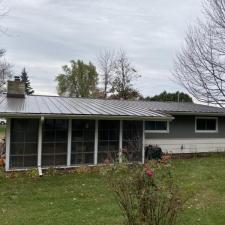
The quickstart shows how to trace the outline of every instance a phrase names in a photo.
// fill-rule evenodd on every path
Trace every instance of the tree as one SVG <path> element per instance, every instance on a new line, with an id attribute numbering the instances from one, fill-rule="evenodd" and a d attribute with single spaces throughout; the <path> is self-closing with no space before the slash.
<path id="1" fill-rule="evenodd" d="M 225 99 L 225 27 L 225 5 L 224 0 L 205 0 L 204 12 L 206 16 L 204 21 L 199 21 L 197 25 L 190 28 L 186 36 L 185 45 L 177 56 L 175 62 L 174 73 L 173 73 L 177 81 L 192 95 L 198 100 L 202 102 L 220 105 L 222 107 L 224 107 Z"/>
<path id="2" fill-rule="evenodd" d="M 143 99 L 143 98 L 142 94 L 137 90 L 132 88 L 130 89 L 126 89 L 126 98 L 124 98 L 124 93 L 122 92 L 120 92 L 116 94 L 111 94 L 109 97 L 108 95 L 108 99 L 114 99 L 121 100 L 119 99 L 132 100 L 136 100 Z"/>
<path id="3" fill-rule="evenodd" d="M 25 93 L 28 95 L 32 95 L 34 92 L 33 88 L 31 86 L 29 78 L 25 68 L 24 67 L 21 73 L 21 77 L 20 75 L 21 81 L 23 81 L 25 84 Z"/>
<path id="4" fill-rule="evenodd" d="M 178 92 L 170 93 L 169 93 L 165 91 L 163 92 L 158 95 L 156 95 L 152 97 L 146 97 L 145 100 L 154 101 L 167 102 L 165 101 L 180 102 L 193 102 L 192 98 L 189 95 L 182 92 L 176 91 Z"/>
<path id="5" fill-rule="evenodd" d="M 6 83 L 8 79 L 12 77 L 13 73 L 12 72 L 12 66 L 7 62 L 6 61 L 4 58 L 5 52 L 7 52 L 3 49 L 0 49 L 0 93 L 4 92 L 6 89 Z"/>
<path id="6" fill-rule="evenodd" d="M 111 86 L 113 77 L 114 76 L 115 64 L 115 58 L 114 53 L 106 50 L 102 52 L 101 52 L 97 58 L 100 71 L 100 74 L 102 77 L 104 87 L 103 90 L 104 88 L 103 94 L 104 92 L 104 98 L 107 98 L 107 96 L 110 91 Z"/>
<path id="7" fill-rule="evenodd" d="M 12 65 L 11 65 L 6 61 L 4 57 L 6 52 L 4 49 L 0 49 L 0 93 L 6 91 L 6 83 L 8 79 L 12 77 Z M 1 7 L 0 10 L 0 19 L 6 16 L 8 12 L 9 11 L 3 10 Z M 0 33 L 6 33 L 7 30 L 1 23 L 0 28 Z"/>
<path id="8" fill-rule="evenodd" d="M 78 61 L 71 60 L 71 64 L 69 65 L 65 65 L 62 67 L 63 73 L 58 75 L 56 78 L 57 83 L 58 81 L 57 90 L 59 95 L 61 95 L 73 97 L 91 97 L 95 96 L 96 92 L 99 92 L 97 88 L 98 76 L 98 72 L 97 74 L 96 68 L 90 61 L 89 64 L 85 64 L 82 60 L 76 60 Z"/>
<path id="9" fill-rule="evenodd" d="M 115 74 L 113 79 L 111 92 L 116 98 L 120 98 L 125 100 L 128 99 L 132 99 L 136 96 L 137 97 L 139 97 L 139 93 L 133 86 L 132 82 L 140 76 L 136 70 L 131 64 L 124 50 L 120 50 L 116 58 L 115 63 Z"/>

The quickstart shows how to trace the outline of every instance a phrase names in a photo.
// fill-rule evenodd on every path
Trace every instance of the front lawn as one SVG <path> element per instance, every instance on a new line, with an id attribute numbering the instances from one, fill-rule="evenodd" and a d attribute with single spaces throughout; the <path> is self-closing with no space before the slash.
<path id="1" fill-rule="evenodd" d="M 52 176 L 45 176 L 41 178 L 34 178 L 24 177 L 20 175 L 16 178 L 0 178 L 0 224 L 3 225 L 63 225 L 122 225 L 122 216 L 113 196 L 104 179 L 99 173 L 92 173 L 90 174 L 68 174 Z M 188 196 L 192 196 L 185 206 L 185 209 L 179 219 L 179 225 L 191 224 L 194 225 L 225 225 L 225 156 L 212 156 L 214 157 L 185 160 L 178 160 L 174 162 L 176 173 L 175 175 L 178 183 Z"/>

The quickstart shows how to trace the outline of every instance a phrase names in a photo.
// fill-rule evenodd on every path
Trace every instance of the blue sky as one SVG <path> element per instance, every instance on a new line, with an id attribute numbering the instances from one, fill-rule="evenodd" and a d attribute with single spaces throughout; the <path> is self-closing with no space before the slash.
<path id="1" fill-rule="evenodd" d="M 133 64 L 142 76 L 134 84 L 145 96 L 157 94 L 164 90 L 170 91 L 183 90 L 172 79 L 171 73 L 173 66 L 173 59 L 183 44 L 188 25 L 195 23 L 197 18 L 201 16 L 202 8 L 202 4 L 201 0 L 124 0 L 19 0 L 3 0 L 2 7 L 9 10 L 8 16 L 0 20 L 0 24 L 8 28 L 7 35 L 0 35 L 0 48 L 4 48 L 8 51 L 6 57 L 14 66 L 14 70 L 15 74 L 19 74 L 23 67 L 27 69 L 33 86 L 37 94 L 56 94 L 56 87 L 55 76 L 61 72 L 61 66 L 67 63 L 72 59 L 82 59 L 87 62 L 91 61 L 96 64 L 98 53 L 103 50 L 116 50 L 120 48 L 125 49 Z"/>

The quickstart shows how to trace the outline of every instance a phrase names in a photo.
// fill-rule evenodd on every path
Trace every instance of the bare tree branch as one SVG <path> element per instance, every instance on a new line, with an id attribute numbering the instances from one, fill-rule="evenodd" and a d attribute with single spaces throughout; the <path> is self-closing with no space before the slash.
<path id="1" fill-rule="evenodd" d="M 115 68 L 115 56 L 114 52 L 108 51 L 110 50 L 106 50 L 102 52 L 101 51 L 97 58 L 100 70 L 100 75 L 102 76 L 104 88 L 104 97 L 107 98 L 107 95 L 110 91 L 111 86 Z"/>
<path id="2" fill-rule="evenodd" d="M 4 92 L 6 89 L 6 84 L 7 80 L 11 78 L 13 76 L 12 65 L 7 62 L 4 58 L 4 50 L 0 50 L 0 93 Z"/>
<path id="3" fill-rule="evenodd" d="M 4 57 L 6 52 L 5 49 L 0 49 L 0 93 L 4 92 L 6 88 L 6 84 L 7 80 L 13 76 L 12 67 L 12 65 L 11 65 L 6 61 Z M 8 10 L 4 9 L 5 8 L 0 8 L 0 20 L 8 14 Z M 7 30 L 8 29 L 1 25 L 0 26 L 0 33 L 4 33 L 5 34 Z M 0 1 L 0 3 L 1 5 L 3 1 Z"/>
<path id="4" fill-rule="evenodd" d="M 134 87 L 133 89 L 133 84 L 132 82 L 136 79 L 140 77 L 139 73 L 137 71 L 132 65 L 126 53 L 123 49 L 119 49 L 121 50 L 117 53 L 117 55 L 115 63 L 115 73 L 112 85 L 112 93 L 116 93 L 111 96 L 118 98 L 127 99 L 137 99 L 141 96 L 139 92 Z"/>
<path id="5" fill-rule="evenodd" d="M 177 55 L 174 65 L 174 70 L 173 74 L 177 81 L 191 94 L 198 100 L 202 102 L 220 105 L 221 107 L 225 107 L 225 91 L 224 87 L 225 83 L 225 4 L 224 0 L 204 0 L 204 12 L 206 16 L 206 21 L 203 22 L 199 21 L 197 25 L 189 29 L 185 41 L 185 45 Z"/>

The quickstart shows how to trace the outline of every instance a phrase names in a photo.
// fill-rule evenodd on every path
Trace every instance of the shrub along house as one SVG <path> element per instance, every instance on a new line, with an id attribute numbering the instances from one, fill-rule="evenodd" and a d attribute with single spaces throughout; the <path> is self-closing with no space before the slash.
<path id="1" fill-rule="evenodd" d="M 6 137 L 6 171 L 17 169 L 23 169 L 31 167 L 45 168 L 50 166 L 57 167 L 68 167 L 77 166 L 85 164 L 90 165 L 95 165 L 113 161 L 118 158 L 121 160 L 122 149 L 126 155 L 129 161 L 144 162 L 144 146 L 151 144 L 161 146 L 164 151 L 175 153 L 183 152 L 187 153 L 195 151 L 223 151 L 225 148 L 225 114 L 223 110 L 219 108 L 189 103 L 167 103 L 136 101 L 110 100 L 41 96 L 36 95 L 30 96 L 25 96 L 24 85 L 18 78 L 14 81 L 9 81 L 7 94 L 0 95 L 0 117 L 5 117 L 7 120 Z"/>

